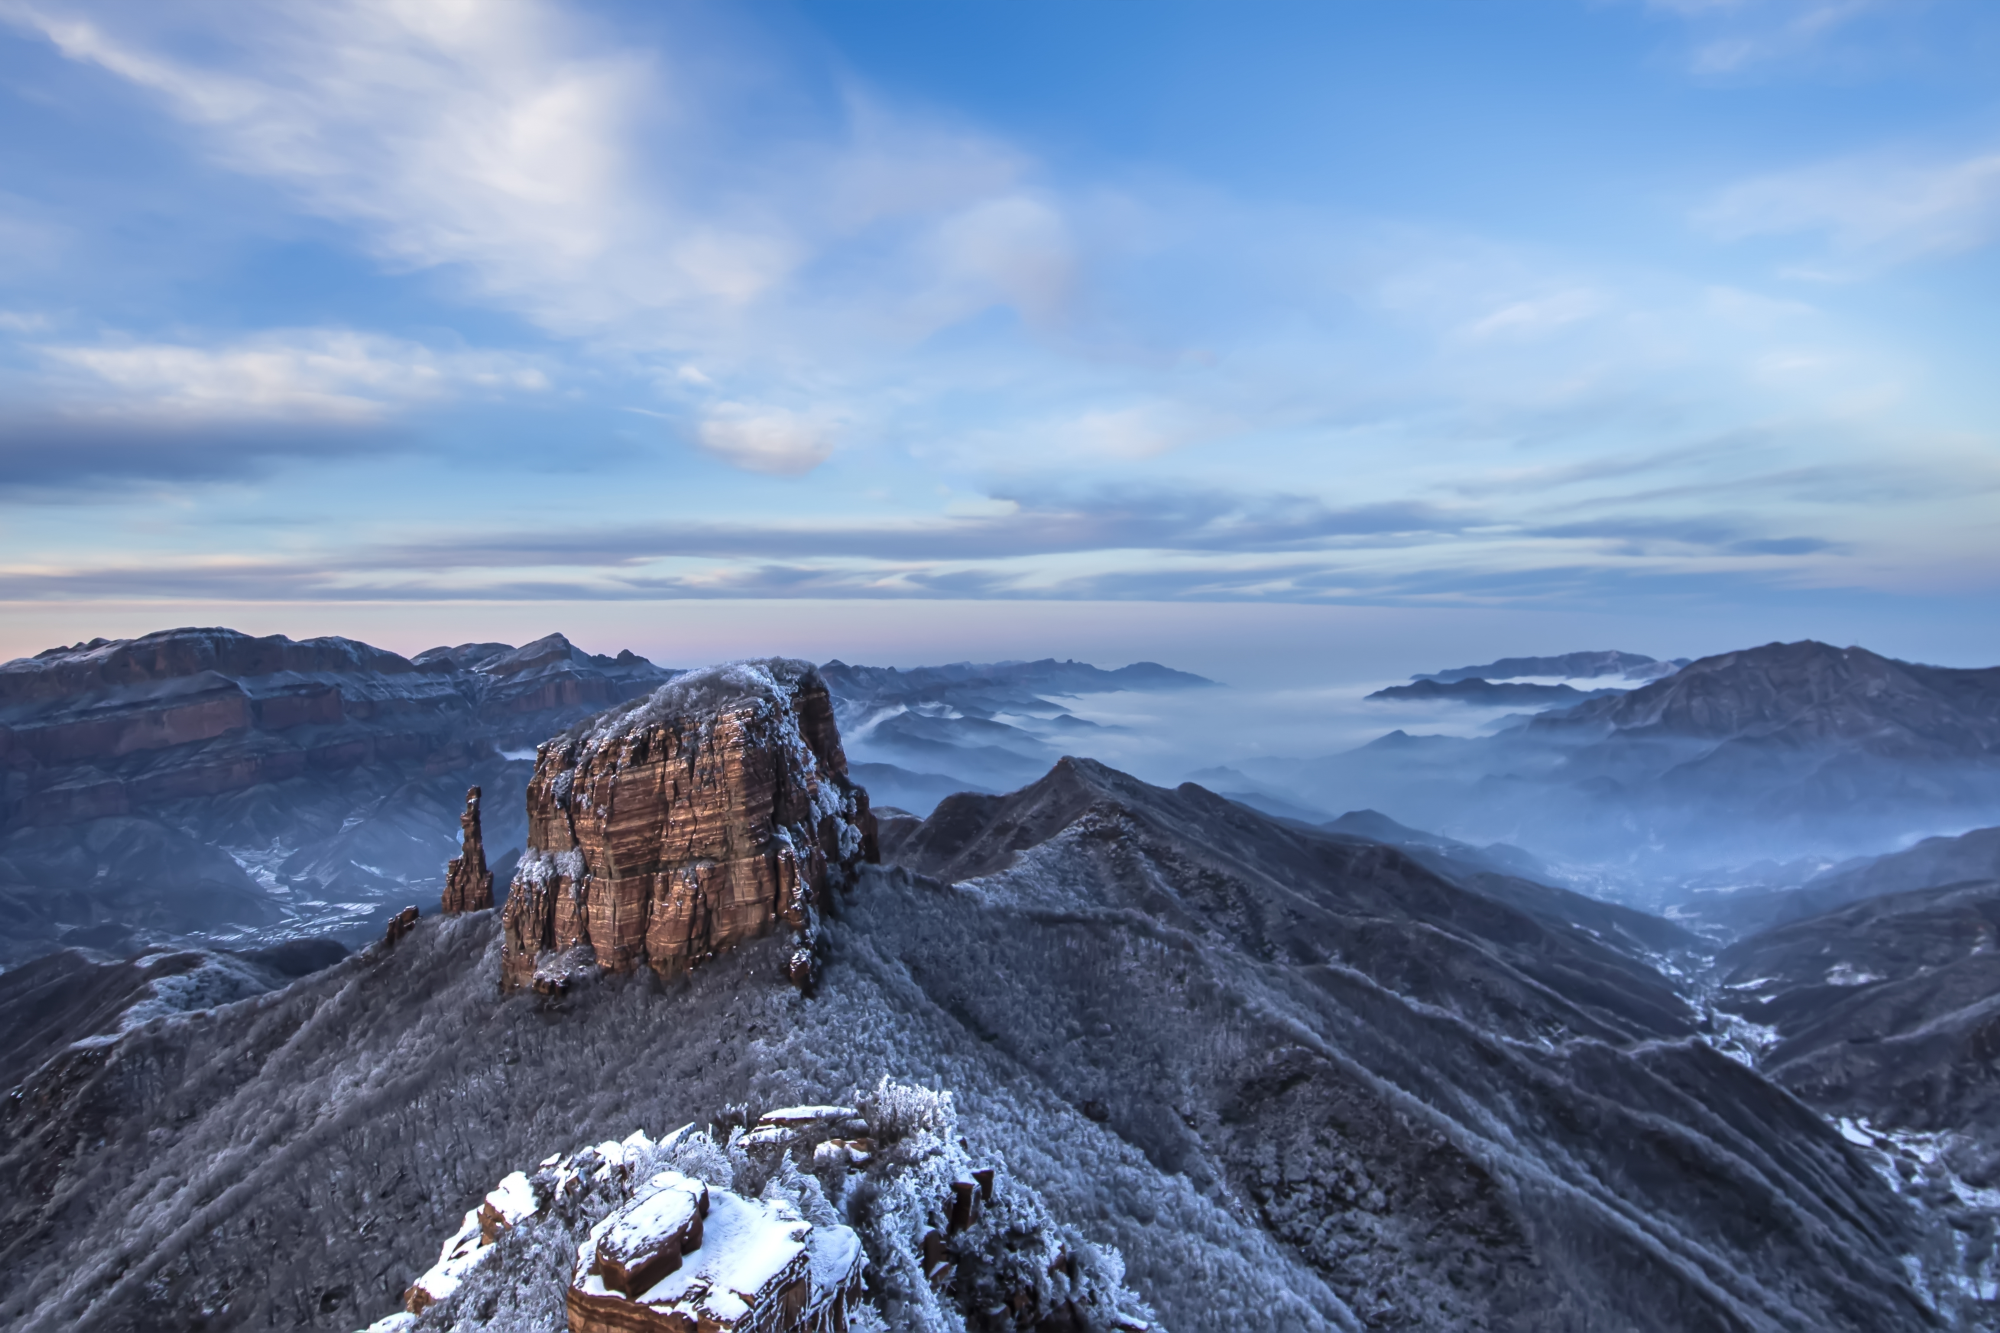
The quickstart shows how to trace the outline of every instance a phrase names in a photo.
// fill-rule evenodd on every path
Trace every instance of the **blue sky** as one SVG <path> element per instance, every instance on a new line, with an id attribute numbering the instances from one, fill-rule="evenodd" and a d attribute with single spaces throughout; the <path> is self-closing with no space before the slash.
<path id="1" fill-rule="evenodd" d="M 2000 7 L 1849 0 L 1357 5 L 1113 3 L 569 4 L 548 3 L 0 4 L 0 653 L 187 622 L 366 637 L 396 647 L 547 632 L 674 659 L 773 649 L 901 661 L 979 653 L 1174 656 L 1227 672 L 1232 653 L 1359 652 L 1372 633 L 1431 652 L 1611 646 L 1675 654 L 1806 634 L 1932 659 L 1995 661 L 2000 495 Z"/>

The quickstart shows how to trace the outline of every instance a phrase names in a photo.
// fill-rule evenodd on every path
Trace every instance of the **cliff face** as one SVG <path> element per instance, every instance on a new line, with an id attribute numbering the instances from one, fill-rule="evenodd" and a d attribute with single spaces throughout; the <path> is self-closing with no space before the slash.
<path id="1" fill-rule="evenodd" d="M 865 792 L 850 781 L 826 686 L 810 664 L 776 659 L 732 664 L 682 676 L 638 704 L 600 716 L 541 746 L 527 796 L 529 840 L 506 904 L 503 987 L 559 987 L 569 968 L 592 963 L 617 972 L 647 964 L 663 975 L 683 973 L 705 957 L 784 926 L 794 932 L 792 978 L 802 985 L 811 977 L 818 902 L 831 877 L 846 877 L 860 860 L 875 860 L 874 827 Z"/>
<path id="2" fill-rule="evenodd" d="M 350 930 L 355 942 L 380 931 L 388 912 L 414 900 L 438 901 L 439 870 L 458 850 L 452 830 L 468 783 L 517 794 L 526 783 L 533 743 L 593 713 L 647 693 L 674 674 L 627 652 L 615 657 L 583 653 L 557 634 L 527 645 L 465 644 L 405 657 L 344 638 L 257 638 L 222 628 L 184 628 L 126 640 L 83 643 L 0 665 L 0 962 L 35 956 L 61 942 L 130 953 L 148 948 L 158 933 L 267 931 L 284 936 Z M 487 824 L 502 858 L 523 844 L 517 805 L 511 797 Z M 352 904 L 377 909 L 357 919 Z"/>
<path id="3" fill-rule="evenodd" d="M 546 735 L 551 713 L 604 707 L 654 688 L 670 674 L 627 652 L 617 659 L 583 654 L 557 634 L 517 650 L 496 643 L 433 649 L 412 660 L 349 639 L 254 638 L 231 630 L 186 628 L 120 641 L 97 641 L 0 665 L 0 769 L 8 773 L 0 816 L 7 823 L 45 825 L 129 813 L 159 802 L 221 794 L 311 774 L 378 764 L 455 769 L 485 749 Z"/>

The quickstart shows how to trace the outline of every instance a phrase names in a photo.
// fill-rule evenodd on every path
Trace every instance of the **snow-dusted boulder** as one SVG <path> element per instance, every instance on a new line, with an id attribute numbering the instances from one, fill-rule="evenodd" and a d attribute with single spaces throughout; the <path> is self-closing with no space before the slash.
<path id="1" fill-rule="evenodd" d="M 589 1263 L 586 1272 L 615 1294 L 636 1299 L 664 1277 L 678 1269 L 685 1253 L 701 1248 L 704 1222 L 711 1206 L 708 1186 L 676 1172 L 664 1172 L 652 1180 L 648 1192 L 604 1221 L 579 1263 Z"/>
<path id="2" fill-rule="evenodd" d="M 709 1207 L 693 1246 L 658 1277 L 633 1278 L 627 1290 L 619 1290 L 603 1257 L 608 1245 L 637 1243 L 662 1252 L 677 1242 L 662 1233 L 674 1217 L 692 1216 L 688 1195 L 672 1183 L 663 1186 L 672 1207 L 663 1211 L 654 1205 L 659 1195 L 647 1195 L 601 1221 L 580 1248 L 568 1299 L 570 1333 L 722 1333 L 726 1330 L 762 1333 L 828 1333 L 846 1328 L 849 1308 L 861 1297 L 864 1257 L 855 1231 L 840 1225 L 813 1226 L 786 1200 L 748 1200 L 726 1189 L 703 1193 Z"/>

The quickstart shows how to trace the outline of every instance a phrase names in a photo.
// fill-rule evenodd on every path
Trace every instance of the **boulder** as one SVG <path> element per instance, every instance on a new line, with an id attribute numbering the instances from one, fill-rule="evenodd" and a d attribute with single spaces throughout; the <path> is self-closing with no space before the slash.
<path id="1" fill-rule="evenodd" d="M 675 1172 L 665 1172 L 653 1180 L 651 1191 L 620 1211 L 596 1242 L 594 1262 L 588 1271 L 598 1276 L 606 1288 L 629 1298 L 641 1297 L 662 1278 L 679 1269 L 684 1253 L 701 1248 L 704 1221 L 711 1203 L 707 1185 Z"/>
<path id="2" fill-rule="evenodd" d="M 697 1235 L 676 1263 L 628 1293 L 615 1288 L 601 1256 L 611 1238 L 628 1233 L 643 1244 L 662 1240 L 664 1223 L 647 1215 L 660 1195 L 647 1194 L 599 1223 L 581 1250 L 566 1300 L 570 1333 L 825 1333 L 846 1328 L 848 1312 L 862 1296 L 865 1259 L 858 1235 L 845 1226 L 813 1227 L 787 1202 L 746 1199 L 726 1189 L 706 1190 L 707 1217 L 692 1219 Z M 678 1173 L 667 1172 L 653 1182 L 672 1192 L 676 1209 L 686 1200 Z"/>

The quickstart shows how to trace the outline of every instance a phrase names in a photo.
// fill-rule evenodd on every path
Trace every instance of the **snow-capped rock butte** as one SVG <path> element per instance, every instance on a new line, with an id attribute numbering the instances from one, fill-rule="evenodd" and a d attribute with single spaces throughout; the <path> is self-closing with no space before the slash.
<path id="1" fill-rule="evenodd" d="M 512 883 L 504 913 L 503 989 L 560 989 L 579 966 L 625 972 L 646 964 L 665 977 L 683 973 L 705 958 L 786 926 L 793 932 L 792 979 L 803 986 L 811 979 L 820 895 L 862 861 L 876 859 L 874 826 L 865 791 L 850 781 L 828 692 L 816 669 L 804 662 L 771 659 L 727 664 L 682 676 L 629 706 L 601 715 L 540 746 L 527 797 L 529 844 Z"/>

